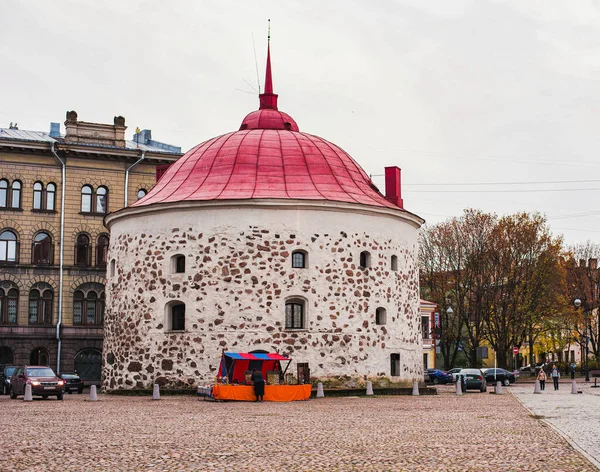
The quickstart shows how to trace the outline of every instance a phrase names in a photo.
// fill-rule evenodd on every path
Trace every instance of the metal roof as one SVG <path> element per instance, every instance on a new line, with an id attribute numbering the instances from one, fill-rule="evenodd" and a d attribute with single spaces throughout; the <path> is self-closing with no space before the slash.
<path id="1" fill-rule="evenodd" d="M 0 128 L 0 142 L 3 140 L 10 140 L 31 142 L 50 143 L 54 142 L 87 147 L 109 149 L 117 149 L 137 150 L 149 152 L 168 154 L 181 154 L 179 153 L 170 151 L 160 147 L 151 146 L 133 141 L 129 140 L 125 140 L 126 146 L 125 148 L 113 146 L 108 146 L 96 144 L 82 143 L 70 143 L 64 141 L 64 136 L 60 139 L 56 139 L 50 136 L 48 132 L 25 130 L 10 128 Z"/>

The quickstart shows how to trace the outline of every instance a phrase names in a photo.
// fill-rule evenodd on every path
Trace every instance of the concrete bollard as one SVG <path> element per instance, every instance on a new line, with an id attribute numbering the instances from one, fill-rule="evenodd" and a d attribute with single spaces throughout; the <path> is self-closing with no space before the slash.
<path id="1" fill-rule="evenodd" d="M 503 394 L 502 383 L 501 381 L 497 381 L 496 386 L 495 394 L 501 395 Z"/>
<path id="2" fill-rule="evenodd" d="M 420 395 L 419 390 L 418 380 L 417 382 L 416 379 L 413 383 L 413 387 L 412 394 L 414 396 L 418 396 Z"/>
<path id="3" fill-rule="evenodd" d="M 160 400 L 160 395 L 159 386 L 158 384 L 154 384 L 153 390 L 153 394 L 152 399 L 155 400 Z"/>
<path id="4" fill-rule="evenodd" d="M 572 380 L 572 383 L 571 394 L 576 394 L 578 393 L 577 389 L 577 385 L 575 380 Z"/>
<path id="5" fill-rule="evenodd" d="M 460 377 L 458 377 L 458 379 L 456 383 L 456 395 L 463 395 L 462 388 Z"/>
<path id="6" fill-rule="evenodd" d="M 366 394 L 367 396 L 371 396 L 374 395 L 373 390 L 372 383 L 371 381 L 367 381 L 366 388 Z"/>
<path id="7" fill-rule="evenodd" d="M 324 397 L 324 393 L 322 381 L 317 384 L 317 392 L 316 397 L 318 398 L 322 398 Z"/>
<path id="8" fill-rule="evenodd" d="M 32 387 L 30 384 L 26 384 L 25 388 L 24 397 L 24 401 L 31 401 L 33 400 L 32 395 Z"/>
<path id="9" fill-rule="evenodd" d="M 540 382 L 541 381 L 537 380 L 535 382 L 534 392 L 532 393 L 537 394 L 541 394 L 541 389 Z"/>
<path id="10" fill-rule="evenodd" d="M 90 388 L 89 401 L 97 401 L 97 390 L 96 385 L 91 385 Z"/>

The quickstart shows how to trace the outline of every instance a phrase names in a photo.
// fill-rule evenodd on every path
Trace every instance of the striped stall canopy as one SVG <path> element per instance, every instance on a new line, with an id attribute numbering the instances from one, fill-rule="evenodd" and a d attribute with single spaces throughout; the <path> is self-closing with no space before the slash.
<path id="1" fill-rule="evenodd" d="M 277 353 L 243 353 L 229 352 L 225 352 L 224 356 L 237 360 L 259 360 L 263 361 L 267 360 L 276 361 L 289 361 L 292 360 Z"/>

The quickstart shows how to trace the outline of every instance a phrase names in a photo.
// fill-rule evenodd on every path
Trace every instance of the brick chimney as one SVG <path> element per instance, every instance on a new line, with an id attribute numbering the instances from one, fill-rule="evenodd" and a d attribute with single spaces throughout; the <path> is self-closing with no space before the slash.
<path id="1" fill-rule="evenodd" d="M 403 200 L 401 197 L 401 169 L 395 166 L 391 167 L 385 167 L 385 196 L 386 200 L 387 200 L 400 208 L 403 208 Z"/>

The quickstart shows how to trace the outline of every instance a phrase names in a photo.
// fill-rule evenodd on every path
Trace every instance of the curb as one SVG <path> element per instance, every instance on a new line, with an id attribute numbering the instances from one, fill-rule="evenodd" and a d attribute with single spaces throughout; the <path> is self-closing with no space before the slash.
<path id="1" fill-rule="evenodd" d="M 561 430 L 556 426 L 550 422 L 542 418 L 538 418 L 538 420 L 546 424 L 557 433 L 566 441 L 578 452 L 586 458 L 596 469 L 600 471 L 600 462 L 590 455 L 582 448 L 575 442 L 575 440 Z M 537 416 L 513 391 L 509 391 L 512 396 L 534 417 Z"/>

